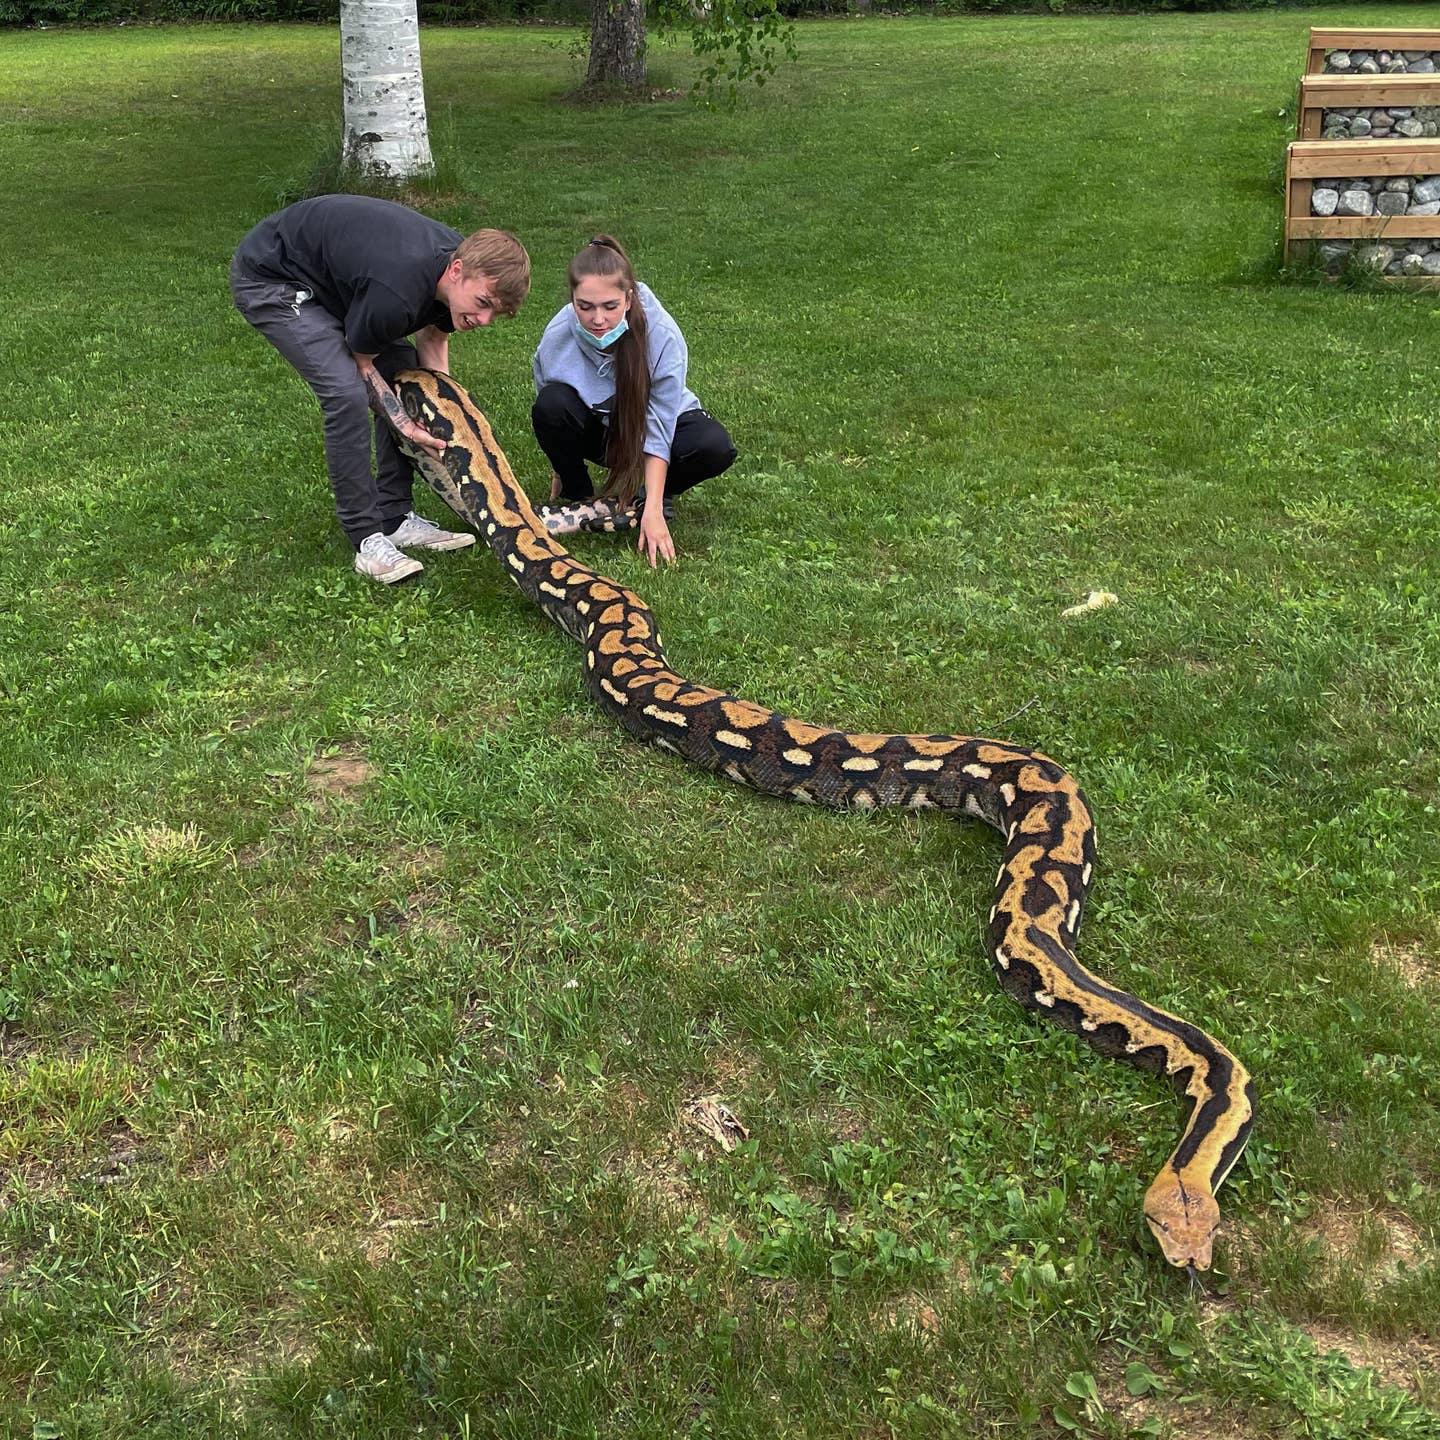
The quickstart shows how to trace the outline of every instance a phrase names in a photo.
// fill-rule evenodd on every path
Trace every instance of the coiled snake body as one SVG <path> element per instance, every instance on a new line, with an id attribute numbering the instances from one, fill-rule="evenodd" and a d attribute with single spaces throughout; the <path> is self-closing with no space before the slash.
<path id="1" fill-rule="evenodd" d="M 862 734 L 811 725 L 684 679 L 667 662 L 650 608 L 637 596 L 577 561 L 544 527 L 515 479 L 484 417 L 461 387 L 442 374 L 412 369 L 397 377 L 396 389 L 408 413 L 447 444 L 441 456 L 407 446 L 432 488 L 483 537 L 525 595 L 585 648 L 586 680 L 595 702 L 630 734 L 766 794 L 830 807 L 931 809 L 981 819 L 1000 831 L 1006 843 L 987 931 L 987 947 L 1000 984 L 1019 1003 L 1083 1038 L 1101 1053 L 1169 1078 L 1193 1102 L 1184 1133 L 1144 1197 L 1144 1216 L 1169 1262 L 1197 1270 L 1209 1268 L 1220 1213 L 1215 1194 L 1243 1150 L 1253 1119 L 1253 1090 L 1245 1067 L 1210 1034 L 1092 975 L 1075 958 L 1074 944 L 1094 863 L 1094 826 L 1083 795 L 1066 770 L 1039 753 L 995 740 L 949 735 Z"/>

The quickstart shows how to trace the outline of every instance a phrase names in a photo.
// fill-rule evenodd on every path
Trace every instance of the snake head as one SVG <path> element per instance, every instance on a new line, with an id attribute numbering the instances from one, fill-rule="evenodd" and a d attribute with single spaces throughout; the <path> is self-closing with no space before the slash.
<path id="1" fill-rule="evenodd" d="M 1176 1172 L 1167 1170 L 1156 1178 L 1147 1193 L 1144 1204 L 1145 1218 L 1167 1261 L 1177 1267 L 1203 1271 L 1211 1267 L 1213 1242 L 1219 1227 L 1219 1205 L 1211 1192 L 1187 1187 Z"/>

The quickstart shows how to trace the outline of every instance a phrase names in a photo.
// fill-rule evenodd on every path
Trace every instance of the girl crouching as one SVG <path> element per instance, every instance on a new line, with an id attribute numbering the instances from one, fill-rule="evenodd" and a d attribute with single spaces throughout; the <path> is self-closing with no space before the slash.
<path id="1" fill-rule="evenodd" d="M 648 554 L 651 565 L 676 555 L 668 524 L 674 496 L 730 468 L 737 454 L 725 427 L 706 413 L 686 384 L 687 350 L 683 334 L 651 290 L 637 280 L 621 244 L 608 235 L 597 235 L 573 258 L 569 270 L 570 304 L 561 309 L 546 328 L 533 361 L 536 396 L 531 416 L 536 438 L 553 467 L 551 502 L 540 512 L 551 534 L 639 528 L 637 549 Z M 609 483 L 598 495 L 587 468 L 587 460 L 609 469 Z"/>

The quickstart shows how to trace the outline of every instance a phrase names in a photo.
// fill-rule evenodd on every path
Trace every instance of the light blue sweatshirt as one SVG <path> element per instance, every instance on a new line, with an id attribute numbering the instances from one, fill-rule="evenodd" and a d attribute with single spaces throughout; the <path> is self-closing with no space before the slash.
<path id="1" fill-rule="evenodd" d="M 647 320 L 650 382 L 644 453 L 669 461 L 677 417 L 699 406 L 699 401 L 686 385 L 688 352 L 681 330 L 646 284 L 637 282 L 638 296 Z M 574 308 L 567 303 L 548 324 L 533 358 L 533 372 L 537 391 L 548 382 L 559 382 L 573 386 L 588 407 L 600 413 L 608 427 L 615 391 L 614 353 L 601 351 L 581 341 L 573 331 Z"/>

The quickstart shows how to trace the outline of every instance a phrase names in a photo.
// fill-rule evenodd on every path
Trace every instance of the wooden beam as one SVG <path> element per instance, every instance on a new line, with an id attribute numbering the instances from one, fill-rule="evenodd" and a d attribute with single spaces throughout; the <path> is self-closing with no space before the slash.
<path id="1" fill-rule="evenodd" d="M 1387 29 L 1348 27 L 1311 27 L 1305 74 L 1323 72 L 1326 54 L 1332 50 L 1373 49 L 1435 51 L 1440 50 L 1440 29 Z"/>
<path id="2" fill-rule="evenodd" d="M 1297 121 L 1297 139 L 1318 140 L 1322 134 L 1324 110 L 1345 107 L 1369 109 L 1394 106 L 1410 108 L 1426 105 L 1440 105 L 1440 73 L 1382 76 L 1323 75 L 1315 74 L 1302 76 Z"/>
<path id="3" fill-rule="evenodd" d="M 1287 175 L 1291 178 L 1370 176 L 1429 175 L 1440 174 L 1440 139 L 1412 140 L 1296 141 L 1290 144 L 1287 157 Z"/>
<path id="4" fill-rule="evenodd" d="M 1289 223 L 1289 235 L 1292 241 L 1319 239 L 1395 239 L 1404 240 L 1420 238 L 1440 240 L 1440 215 L 1422 216 L 1319 217 L 1315 216 L 1292 216 Z"/>

